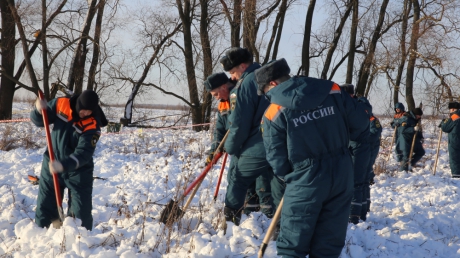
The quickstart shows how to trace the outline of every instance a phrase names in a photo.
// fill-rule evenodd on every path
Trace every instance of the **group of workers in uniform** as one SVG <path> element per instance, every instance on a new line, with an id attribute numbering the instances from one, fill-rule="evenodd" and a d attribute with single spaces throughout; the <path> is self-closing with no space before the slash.
<path id="1" fill-rule="evenodd" d="M 283 257 L 338 257 L 343 249 L 348 223 L 356 224 L 365 220 L 370 207 L 370 186 L 374 181 L 373 165 L 379 152 L 382 126 L 379 120 L 372 112 L 372 107 L 366 98 L 355 94 L 354 86 L 350 84 L 338 85 L 332 81 L 300 76 L 290 77 L 290 68 L 285 59 L 274 60 L 263 66 L 253 62 L 253 57 L 247 49 L 237 47 L 229 49 L 220 61 L 225 71 L 229 73 L 229 79 L 225 73 L 217 73 L 208 77 L 204 84 L 207 90 L 219 101 L 218 116 L 211 149 L 207 161 L 211 162 L 213 153 L 227 131 L 229 135 L 223 148 L 232 157 L 227 176 L 228 182 L 224 211 L 225 219 L 223 223 L 232 222 L 239 226 L 243 210 L 246 214 L 253 210 L 246 208 L 260 205 L 260 211 L 271 218 L 283 197 L 283 204 L 277 239 L 277 254 Z M 400 171 L 411 171 L 425 154 L 420 121 L 423 113 L 420 107 L 405 113 L 404 104 L 396 103 L 395 115 L 391 125 L 395 132 L 395 151 Z M 449 134 L 449 147 L 453 177 L 460 178 L 460 162 L 455 162 L 460 139 L 457 124 L 460 117 L 460 103 L 449 103 L 450 116 L 442 121 L 439 127 Z M 259 204 L 250 199 L 257 193 Z"/>
<path id="2" fill-rule="evenodd" d="M 228 185 L 225 199 L 223 228 L 229 221 L 239 226 L 242 212 L 249 213 L 258 209 L 270 219 L 284 198 L 277 240 L 277 253 L 283 257 L 338 257 L 343 249 L 348 223 L 356 224 L 365 220 L 370 206 L 370 186 L 373 182 L 373 166 L 379 150 L 382 127 L 379 120 L 372 114 L 372 107 L 367 99 L 356 95 L 352 84 L 338 85 L 332 81 L 300 76 L 290 77 L 290 68 L 285 59 L 275 60 L 263 66 L 253 62 L 253 56 L 247 49 L 236 47 L 228 50 L 220 61 L 224 70 L 230 74 L 230 78 L 224 73 L 211 74 L 204 83 L 206 89 L 218 100 L 218 115 L 212 144 L 206 162 L 210 162 L 217 147 L 227 133 L 224 149 L 232 157 L 227 175 Z M 80 218 L 84 227 L 92 229 L 91 203 L 93 164 L 92 156 L 100 135 L 100 128 L 108 123 L 98 103 L 99 97 L 91 90 L 70 97 L 58 98 L 47 103 L 38 99 L 30 116 L 33 123 L 38 126 L 44 126 L 41 112 L 45 109 L 54 128 L 51 136 L 56 156 L 56 161 L 50 161 L 48 150 L 44 154 L 35 222 L 42 227 L 47 227 L 59 218 L 51 173 L 58 173 L 58 179 L 63 188 L 69 188 L 69 204 L 68 215 Z M 420 107 L 406 113 L 403 104 L 397 103 L 395 107 L 395 115 L 391 125 L 395 130 L 395 151 L 400 171 L 410 171 L 425 154 L 420 120 L 423 113 Z M 457 125 L 460 117 L 460 103 L 454 101 L 448 105 L 450 116 L 442 120 L 439 126 L 443 132 L 449 133 L 449 153 L 453 178 L 460 178 L 460 130 Z"/>

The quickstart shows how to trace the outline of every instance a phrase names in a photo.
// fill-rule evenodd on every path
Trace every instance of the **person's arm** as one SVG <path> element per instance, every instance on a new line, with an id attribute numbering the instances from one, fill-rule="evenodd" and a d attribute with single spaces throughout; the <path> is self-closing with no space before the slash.
<path id="1" fill-rule="evenodd" d="M 230 132 L 225 144 L 226 152 L 231 155 L 240 155 L 240 150 L 244 143 L 249 137 L 255 114 L 257 110 L 259 98 L 257 94 L 257 88 L 252 76 L 250 76 L 244 80 L 242 84 L 237 90 L 236 98 L 236 103 L 232 103 L 235 99 L 232 99 L 232 93 L 230 97 L 231 105 L 235 105 L 228 118 Z"/>
<path id="2" fill-rule="evenodd" d="M 441 128 L 443 132 L 450 133 L 453 129 L 458 123 L 460 117 L 456 114 L 454 114 L 446 120 L 441 123 Z"/>
<path id="3" fill-rule="evenodd" d="M 30 113 L 30 119 L 32 123 L 38 127 L 44 127 L 43 117 L 41 113 L 36 109 L 35 104 L 33 109 Z M 55 120 L 57 116 L 56 115 L 56 103 L 57 99 L 50 100 L 52 101 L 47 102 L 47 111 L 48 121 L 51 125 Z"/>
<path id="4" fill-rule="evenodd" d="M 272 117 L 266 115 L 270 111 L 270 106 L 263 118 L 262 130 L 262 134 L 266 153 L 266 158 L 273 170 L 274 174 L 281 178 L 284 178 L 284 176 L 293 171 L 289 160 L 287 144 L 287 133 L 286 129 L 287 123 L 284 116 L 280 115 L 272 121 Z"/>
<path id="5" fill-rule="evenodd" d="M 64 172 L 69 171 L 74 171 L 90 162 L 94 153 L 96 146 L 100 136 L 100 130 L 91 130 L 82 133 L 79 138 L 77 146 L 74 150 L 73 153 L 59 161 L 63 164 Z"/>

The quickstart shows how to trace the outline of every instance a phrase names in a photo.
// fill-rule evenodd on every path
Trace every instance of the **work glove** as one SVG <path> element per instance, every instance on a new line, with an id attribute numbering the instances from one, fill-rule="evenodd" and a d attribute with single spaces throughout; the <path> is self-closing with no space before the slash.
<path id="1" fill-rule="evenodd" d="M 205 162 L 205 166 L 209 165 L 208 164 L 212 162 L 214 153 L 212 152 L 210 152 L 207 157 Z"/>
<path id="2" fill-rule="evenodd" d="M 414 131 L 419 131 L 420 128 L 417 124 L 414 128 Z"/>
<path id="3" fill-rule="evenodd" d="M 64 169 L 62 163 L 56 160 L 52 161 L 50 161 L 49 164 L 49 168 L 51 173 L 59 173 L 63 172 Z"/>
<path id="4" fill-rule="evenodd" d="M 37 111 L 41 114 L 42 114 L 42 110 L 47 108 L 47 102 L 44 100 L 42 100 L 39 98 L 38 97 L 35 103 L 35 107 Z"/>

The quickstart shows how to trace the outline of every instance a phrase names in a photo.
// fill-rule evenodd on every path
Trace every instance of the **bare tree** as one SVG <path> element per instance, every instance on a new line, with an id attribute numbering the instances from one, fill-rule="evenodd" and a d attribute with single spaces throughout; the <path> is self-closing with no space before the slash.
<path id="1" fill-rule="evenodd" d="M 310 43 L 312 23 L 313 16 L 316 2 L 316 0 L 310 0 L 306 16 L 305 26 L 304 33 L 302 48 L 302 65 L 299 71 L 302 70 L 304 75 L 308 76 L 309 75 L 310 63 Z"/>
<path id="2" fill-rule="evenodd" d="M 357 85 L 357 90 L 356 88 L 357 94 L 364 95 L 366 88 L 368 84 L 368 79 L 371 71 L 371 66 L 374 60 L 375 51 L 377 46 L 378 41 L 379 37 L 380 39 L 382 26 L 385 18 L 386 13 L 386 9 L 389 2 L 389 0 L 383 0 L 380 10 L 379 15 L 378 21 L 374 30 L 370 44 L 364 60 L 362 63 L 361 68 L 359 74 L 359 79 Z"/>
<path id="3" fill-rule="evenodd" d="M 233 0 L 233 11 L 231 11 L 227 4 L 224 0 L 220 0 L 221 3 L 223 7 L 224 12 L 230 24 L 231 46 L 232 47 L 240 47 L 240 35 L 242 16 L 242 1 L 244 0 Z"/>
<path id="4" fill-rule="evenodd" d="M 346 78 L 345 82 L 350 84 L 352 83 L 353 73 L 354 61 L 355 57 L 356 39 L 358 26 L 359 12 L 359 0 L 350 0 L 352 1 L 353 11 L 352 21 L 350 35 L 349 51 L 348 56 L 348 60 Z"/>
<path id="5" fill-rule="evenodd" d="M 0 120 L 5 119 L 11 119 L 13 98 L 15 90 L 15 83 L 7 77 L 14 78 L 15 49 L 16 43 L 15 36 L 16 32 L 14 19 L 11 11 L 6 1 L 0 1 L 1 23 L 1 38 L 0 42 L 1 58 L 1 64 L 2 72 L 0 76 Z"/>
<path id="6" fill-rule="evenodd" d="M 86 56 L 88 52 L 87 46 L 87 42 L 89 37 L 89 33 L 94 15 L 95 15 L 98 8 L 96 6 L 98 0 L 89 0 L 89 6 L 84 24 L 82 29 L 80 38 L 75 49 L 73 58 L 72 59 L 72 63 L 69 69 L 69 73 L 68 77 L 67 86 L 70 90 L 72 90 L 77 94 L 82 92 L 83 83 L 86 60 Z"/>

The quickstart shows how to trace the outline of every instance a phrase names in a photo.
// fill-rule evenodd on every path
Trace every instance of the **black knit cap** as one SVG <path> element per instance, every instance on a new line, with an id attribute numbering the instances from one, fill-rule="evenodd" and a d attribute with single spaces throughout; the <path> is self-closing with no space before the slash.
<path id="1" fill-rule="evenodd" d="M 235 47 L 231 48 L 230 48 L 220 60 L 220 62 L 222 66 L 225 71 L 228 71 L 242 63 L 252 63 L 253 57 L 251 53 L 245 48 Z"/>
<path id="2" fill-rule="evenodd" d="M 216 73 L 206 77 L 208 78 L 204 81 L 204 85 L 207 91 L 209 92 L 225 84 L 229 81 L 229 79 L 225 73 Z"/>
<path id="3" fill-rule="evenodd" d="M 255 71 L 255 76 L 258 86 L 258 95 L 263 95 L 265 86 L 271 82 L 269 81 L 273 81 L 289 74 L 290 72 L 290 68 L 285 59 L 281 57 L 281 59 L 272 61 L 263 66 Z"/>
<path id="4" fill-rule="evenodd" d="M 339 86 L 344 89 L 348 94 L 354 95 L 354 85 L 352 84 L 343 84 Z"/>
<path id="5" fill-rule="evenodd" d="M 91 90 L 84 90 L 77 99 L 76 108 L 77 111 L 83 110 L 90 110 L 94 112 L 98 112 L 98 103 L 99 99 L 97 93 Z"/>
<path id="6" fill-rule="evenodd" d="M 423 112 L 421 108 L 415 108 L 413 112 L 415 114 L 413 115 L 418 115 L 422 116 L 423 114 Z"/>
<path id="7" fill-rule="evenodd" d="M 460 109 L 460 103 L 456 102 L 452 102 L 448 103 L 448 109 Z"/>

